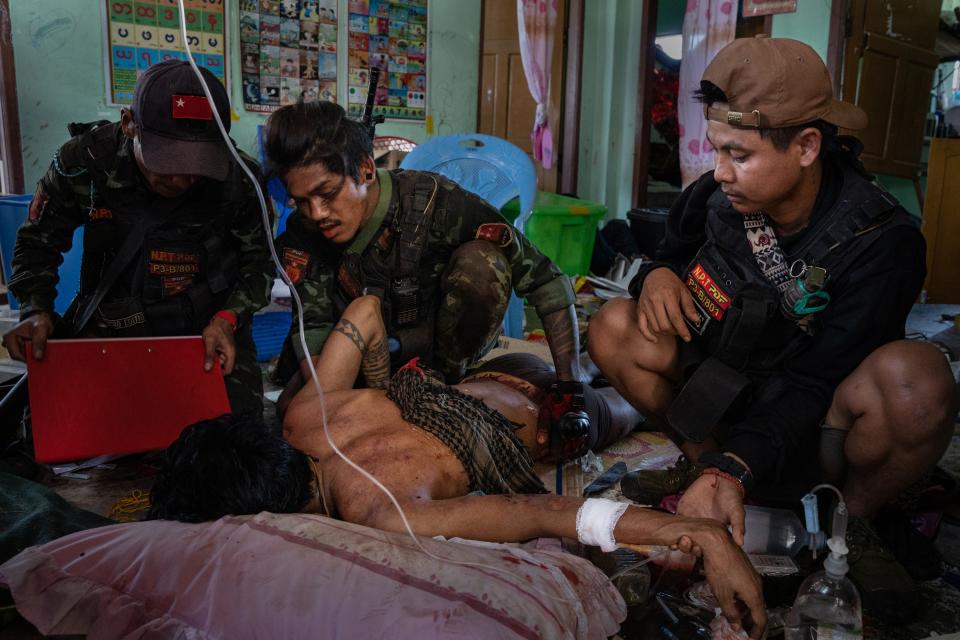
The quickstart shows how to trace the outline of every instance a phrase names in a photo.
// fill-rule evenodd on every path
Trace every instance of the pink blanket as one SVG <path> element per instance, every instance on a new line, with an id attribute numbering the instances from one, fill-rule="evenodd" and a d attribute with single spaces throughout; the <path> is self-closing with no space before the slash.
<path id="1" fill-rule="evenodd" d="M 0 582 L 11 590 L 19 611 L 44 634 L 87 634 L 92 639 L 218 638 L 236 640 L 247 638 L 605 638 L 615 633 L 627 613 L 621 597 L 601 572 L 587 561 L 562 551 L 555 540 L 534 541 L 521 546 L 420 539 L 431 554 L 473 564 L 464 565 L 436 559 L 422 553 L 406 535 L 393 534 L 312 515 L 260 514 L 195 525 L 163 521 L 122 524 L 76 533 L 38 547 L 29 548 L 0 567 Z"/>

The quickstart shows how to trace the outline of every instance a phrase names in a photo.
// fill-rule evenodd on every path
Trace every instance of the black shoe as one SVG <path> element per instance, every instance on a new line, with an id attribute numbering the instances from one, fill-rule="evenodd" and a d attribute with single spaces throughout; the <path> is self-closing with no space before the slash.
<path id="1" fill-rule="evenodd" d="M 850 516 L 846 539 L 850 551 L 848 556 L 849 570 L 848 577 L 853 581 L 861 596 L 864 612 L 888 624 L 906 624 L 916 619 L 920 604 L 920 594 L 917 586 L 906 570 L 884 546 L 879 536 L 864 518 Z"/>
<path id="2" fill-rule="evenodd" d="M 621 479 L 620 486 L 624 495 L 638 504 L 653 505 L 658 505 L 663 498 L 684 491 L 700 474 L 706 465 L 691 462 L 686 456 L 681 456 L 673 467 L 663 470 L 641 470 L 630 472 Z"/>

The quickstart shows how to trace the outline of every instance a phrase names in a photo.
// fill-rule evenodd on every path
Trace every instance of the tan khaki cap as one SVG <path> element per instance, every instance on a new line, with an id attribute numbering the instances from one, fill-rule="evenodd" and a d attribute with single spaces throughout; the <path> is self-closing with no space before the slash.
<path id="1" fill-rule="evenodd" d="M 727 95 L 729 108 L 705 107 L 705 115 L 708 119 L 740 127 L 763 128 L 779 128 L 805 124 L 819 119 L 843 128 L 857 130 L 866 128 L 868 119 L 866 113 L 855 105 L 834 99 L 831 80 L 827 70 L 819 55 L 808 45 L 796 40 L 760 35 L 754 38 L 744 38 L 735 40 L 722 49 L 710 63 L 704 72 L 702 79 L 715 85 Z"/>

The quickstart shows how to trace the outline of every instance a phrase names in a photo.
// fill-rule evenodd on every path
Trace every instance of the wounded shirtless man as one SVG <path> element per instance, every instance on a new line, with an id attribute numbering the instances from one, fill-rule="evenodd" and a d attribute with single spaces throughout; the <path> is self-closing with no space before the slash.
<path id="1" fill-rule="evenodd" d="M 285 439 L 258 424 L 231 415 L 189 426 L 170 448 L 152 492 L 150 518 L 203 521 L 231 514 L 270 512 L 320 512 L 354 523 L 395 532 L 405 531 L 399 514 L 386 495 L 333 451 L 324 432 L 321 413 L 325 410 L 330 438 L 344 454 L 383 483 L 394 494 L 416 534 L 426 536 L 458 537 L 497 542 L 523 541 L 538 537 L 568 537 L 610 551 L 619 543 L 666 546 L 702 556 L 705 574 L 729 621 L 746 626 L 754 639 L 762 636 L 766 620 L 760 581 L 742 550 L 723 526 L 711 519 L 686 518 L 609 501 L 550 495 L 534 472 L 533 461 L 554 455 L 538 433 L 543 431 L 537 394 L 544 386 L 535 382 L 529 360 L 508 360 L 509 373 L 494 370 L 492 363 L 454 387 L 441 384 L 413 364 L 395 374 L 387 389 L 351 389 L 358 372 L 384 333 L 376 298 L 363 297 L 350 304 L 317 360 L 317 373 L 325 395 L 321 399 L 310 382 L 291 401 L 283 422 Z M 636 419 L 612 397 L 589 392 L 586 406 L 606 434 L 590 436 L 597 448 L 634 424 Z M 750 614 L 743 619 L 736 600 L 745 604 Z"/>

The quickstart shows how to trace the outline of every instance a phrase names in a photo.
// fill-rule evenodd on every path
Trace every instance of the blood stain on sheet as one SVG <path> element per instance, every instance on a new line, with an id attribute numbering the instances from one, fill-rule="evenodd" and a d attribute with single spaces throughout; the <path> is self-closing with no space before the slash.
<path id="1" fill-rule="evenodd" d="M 577 575 L 573 571 L 566 567 L 561 567 L 561 571 L 571 584 L 572 585 L 576 585 L 580 583 L 580 580 Z"/>

